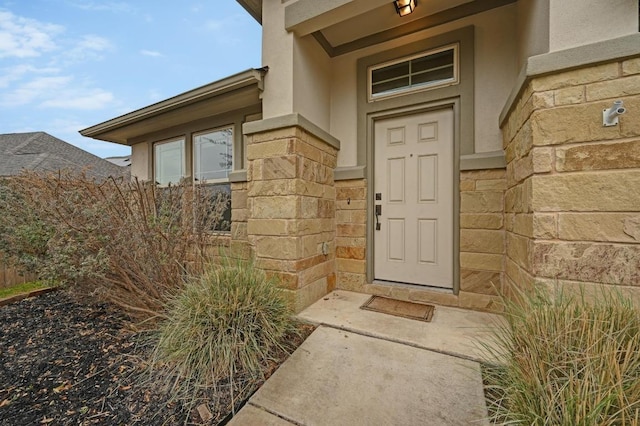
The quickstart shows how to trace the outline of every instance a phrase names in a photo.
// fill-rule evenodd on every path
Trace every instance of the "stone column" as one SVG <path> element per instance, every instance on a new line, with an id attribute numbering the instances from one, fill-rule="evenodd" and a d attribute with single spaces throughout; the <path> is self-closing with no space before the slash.
<path id="1" fill-rule="evenodd" d="M 336 192 L 334 178 L 339 142 L 297 114 L 244 124 L 244 132 L 248 139 L 247 158 L 247 197 L 248 216 L 247 223 L 247 237 L 255 256 L 257 266 L 277 277 L 296 311 L 300 311 L 335 288 Z"/>
<path id="2" fill-rule="evenodd" d="M 640 119 L 640 57 L 590 66 L 533 78 L 525 86 L 503 125 L 504 144 L 507 163 L 507 189 L 505 203 L 507 223 L 507 244 L 506 277 L 510 285 L 525 287 L 535 284 L 555 288 L 574 290 L 581 286 L 589 292 L 596 292 L 601 284 L 613 286 L 640 299 Z M 621 117 L 618 126 L 606 127 L 602 126 L 602 112 L 618 99 L 622 100 L 630 113 Z"/>

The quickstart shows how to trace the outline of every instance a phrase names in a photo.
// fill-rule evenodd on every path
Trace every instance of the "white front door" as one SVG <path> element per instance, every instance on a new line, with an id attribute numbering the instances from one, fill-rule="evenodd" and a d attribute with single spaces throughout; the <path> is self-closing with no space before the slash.
<path id="1" fill-rule="evenodd" d="M 454 133 L 454 114 L 451 108 L 377 120 L 374 125 L 375 162 L 374 195 L 374 279 L 380 280 L 424 285 L 453 289 L 453 259 Z"/>

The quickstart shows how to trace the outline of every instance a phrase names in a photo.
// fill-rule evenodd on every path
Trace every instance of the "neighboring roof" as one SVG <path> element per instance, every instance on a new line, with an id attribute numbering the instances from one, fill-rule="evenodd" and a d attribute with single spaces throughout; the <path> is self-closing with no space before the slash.
<path id="1" fill-rule="evenodd" d="M 187 119 L 191 121 L 261 103 L 260 95 L 263 88 L 263 78 L 267 68 L 248 70 L 205 85 L 151 105 L 101 123 L 80 131 L 83 136 L 126 145 L 131 145 L 134 138 L 177 125 L 183 124 Z"/>
<path id="2" fill-rule="evenodd" d="M 0 134 L 0 176 L 5 177 L 17 175 L 26 169 L 35 171 L 84 170 L 90 175 L 99 177 L 116 176 L 122 176 L 128 173 L 127 169 L 120 167 L 44 132 Z"/>
<path id="3" fill-rule="evenodd" d="M 126 156 L 120 156 L 108 157 L 104 159 L 112 163 L 121 167 L 130 167 L 131 165 L 131 156 L 130 155 Z"/>

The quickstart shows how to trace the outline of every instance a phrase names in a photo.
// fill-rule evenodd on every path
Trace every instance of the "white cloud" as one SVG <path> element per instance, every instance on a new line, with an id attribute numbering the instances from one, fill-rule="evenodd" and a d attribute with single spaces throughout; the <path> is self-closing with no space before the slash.
<path id="1" fill-rule="evenodd" d="M 79 89 L 71 89 L 67 92 L 56 93 L 58 95 L 42 102 L 39 106 L 46 108 L 75 109 L 84 110 L 94 110 L 104 108 L 113 102 L 114 98 L 113 94 L 102 89 Z"/>
<path id="2" fill-rule="evenodd" d="M 157 57 L 161 57 L 163 56 L 162 53 L 158 52 L 159 51 L 145 50 L 140 50 L 140 54 L 145 55 L 143 56 Z"/>
<path id="3" fill-rule="evenodd" d="M 103 89 L 94 87 L 88 82 L 77 82 L 71 75 L 57 75 L 55 76 L 39 76 L 21 84 L 12 91 L 5 94 L 0 93 L 0 106 L 7 107 L 16 107 L 32 103 L 42 108 L 54 108 L 68 110 L 95 110 L 104 108 L 111 105 L 114 101 L 114 94 Z"/>
<path id="4" fill-rule="evenodd" d="M 79 9 L 87 11 L 110 12 L 119 13 L 123 12 L 128 13 L 134 12 L 135 9 L 132 5 L 125 2 L 109 1 L 106 2 L 104 1 L 77 0 L 75 1 L 69 1 L 68 4 Z"/>
<path id="5" fill-rule="evenodd" d="M 17 106 L 24 105 L 47 96 L 49 94 L 58 92 L 67 87 L 73 78 L 69 76 L 52 76 L 50 77 L 38 77 L 28 82 L 21 84 L 14 90 L 6 94 L 0 96 L 0 105 L 7 106 Z"/>
<path id="6" fill-rule="evenodd" d="M 11 84 L 22 79 L 27 75 L 31 73 L 36 74 L 56 74 L 60 72 L 60 69 L 51 67 L 39 68 L 26 64 L 21 64 L 16 66 L 0 69 L 0 89 L 8 87 Z"/>
<path id="7" fill-rule="evenodd" d="M 64 31 L 64 27 L 17 16 L 5 10 L 0 10 L 0 58 L 7 57 L 21 58 L 36 57 L 58 48 L 54 38 Z"/>
<path id="8" fill-rule="evenodd" d="M 106 38 L 94 35 L 83 35 L 80 40 L 76 41 L 74 46 L 62 55 L 62 59 L 68 62 L 82 62 L 92 60 L 101 60 L 103 57 L 102 53 L 113 49 L 112 43 Z"/>

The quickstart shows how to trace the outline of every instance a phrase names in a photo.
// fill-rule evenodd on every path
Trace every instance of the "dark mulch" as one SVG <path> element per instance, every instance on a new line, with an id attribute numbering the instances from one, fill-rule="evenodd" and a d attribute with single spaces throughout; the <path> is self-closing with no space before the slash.
<path id="1" fill-rule="evenodd" d="M 148 382 L 143 384 L 141 377 L 147 365 L 145 361 L 150 350 L 149 346 L 141 343 L 140 334 L 131 330 L 124 315 L 106 305 L 93 305 L 77 302 L 61 291 L 23 300 L 0 308 L 0 425 L 44 424 L 61 425 L 90 425 L 94 424 L 125 425 L 139 424 L 156 425 L 193 424 L 215 424 L 228 418 L 232 403 L 239 407 L 239 400 L 247 397 L 261 385 L 262 380 L 245 380 L 243 396 L 232 402 L 227 391 L 214 395 L 204 393 L 197 404 L 206 404 L 213 417 L 205 423 L 196 409 L 188 411 L 179 402 L 172 402 L 170 396 L 159 386 Z M 302 336 L 292 336 L 290 350 L 298 346 L 314 328 L 301 325 Z M 286 357 L 287 353 L 280 353 L 277 360 L 264 367 L 266 374 L 271 374 Z"/>

